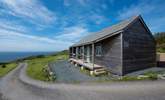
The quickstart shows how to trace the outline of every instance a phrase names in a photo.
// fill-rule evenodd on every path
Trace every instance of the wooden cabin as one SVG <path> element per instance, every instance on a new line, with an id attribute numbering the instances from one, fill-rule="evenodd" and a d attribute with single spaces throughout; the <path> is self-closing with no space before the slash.
<path id="1" fill-rule="evenodd" d="M 107 28 L 104 29 L 98 32 L 92 34 L 82 39 L 77 43 L 73 45 L 69 48 L 70 57 L 70 61 L 76 65 L 77 65 L 88 68 L 91 72 L 100 73 L 105 69 L 109 71 L 114 74 L 120 75 L 124 75 L 131 72 L 148 68 L 157 66 L 156 65 L 156 44 L 153 36 L 151 32 L 140 15 L 135 17 L 134 17 Z"/>

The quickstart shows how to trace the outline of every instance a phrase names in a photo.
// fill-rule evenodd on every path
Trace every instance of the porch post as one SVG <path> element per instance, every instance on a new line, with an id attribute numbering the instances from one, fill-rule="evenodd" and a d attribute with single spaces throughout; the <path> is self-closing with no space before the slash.
<path id="1" fill-rule="evenodd" d="M 83 63 L 85 60 L 85 48 L 83 44 Z"/>
<path id="2" fill-rule="evenodd" d="M 72 47 L 70 47 L 69 50 L 69 58 L 71 58 L 72 52 Z"/>
<path id="3" fill-rule="evenodd" d="M 74 58 L 74 47 L 72 47 L 72 58 Z"/>
<path id="4" fill-rule="evenodd" d="M 76 59 L 78 59 L 78 47 L 76 47 Z"/>
<path id="5" fill-rule="evenodd" d="M 94 68 L 94 56 L 95 58 L 94 54 L 95 55 L 94 51 L 95 53 L 94 47 L 94 43 L 92 43 L 92 58 L 93 70 Z"/>

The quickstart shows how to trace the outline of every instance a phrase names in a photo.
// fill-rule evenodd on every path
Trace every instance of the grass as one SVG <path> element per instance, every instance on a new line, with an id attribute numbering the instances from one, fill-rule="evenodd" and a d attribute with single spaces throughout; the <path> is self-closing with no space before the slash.
<path id="1" fill-rule="evenodd" d="M 90 73 L 90 71 L 84 67 L 83 71 L 82 69 L 78 67 L 81 73 L 83 73 L 91 76 Z"/>
<path id="2" fill-rule="evenodd" d="M 149 71 L 143 74 L 149 76 L 150 79 L 153 80 L 157 80 L 158 73 L 159 74 L 163 74 L 164 72 L 163 71 L 161 72 L 162 71 L 157 72 L 151 71 Z"/>
<path id="3" fill-rule="evenodd" d="M 1 64 L 0 66 L 0 77 L 3 77 L 4 76 L 12 70 L 17 67 L 17 64 L 15 63 L 8 63 L 10 64 L 5 64 L 6 67 L 4 69 Z"/>
<path id="4" fill-rule="evenodd" d="M 96 76 L 98 75 L 92 75 L 92 77 L 98 77 L 101 79 L 96 81 L 97 82 L 101 82 L 116 81 L 132 81 L 147 80 L 157 80 L 157 75 L 161 73 L 162 72 L 147 72 L 143 74 L 148 77 L 140 77 L 140 78 L 137 76 L 124 76 L 120 78 L 121 77 L 117 78 L 118 77 L 114 78 L 113 78 L 110 73 L 106 73 L 101 75 Z M 89 70 L 85 69 L 85 67 L 82 71 L 79 67 L 80 71 L 81 72 L 85 74 L 90 75 L 90 74 Z M 111 77 L 110 79 L 107 77 Z"/>
<path id="5" fill-rule="evenodd" d="M 34 79 L 44 81 L 51 81 L 49 80 L 48 79 L 47 72 L 46 74 L 43 70 L 43 68 L 44 68 L 49 64 L 47 63 L 54 62 L 60 60 L 64 60 L 68 59 L 68 53 L 66 52 L 59 52 L 59 53 L 49 56 L 41 56 L 33 57 L 29 59 L 26 59 L 28 63 L 28 67 L 26 71 L 28 76 L 29 76 Z M 94 75 L 91 77 L 100 77 L 100 81 L 125 81 L 129 81 L 146 80 L 156 80 L 157 78 L 157 74 L 161 72 L 159 72 L 156 74 L 152 72 L 148 72 L 148 73 L 143 74 L 149 77 L 143 77 L 139 78 L 136 76 L 124 76 L 121 78 L 114 78 L 110 79 L 108 78 L 112 76 L 108 74 L 110 73 L 107 74 L 104 74 L 100 76 L 96 76 Z M 84 70 L 81 70 L 79 71 L 85 74 L 90 75 L 90 74 L 89 70 L 88 70 L 84 68 Z"/>
<path id="6" fill-rule="evenodd" d="M 124 76 L 120 79 L 113 79 L 116 81 L 132 81 L 145 80 L 149 80 L 149 78 L 147 77 L 139 78 L 136 76 Z"/>
<path id="7" fill-rule="evenodd" d="M 28 76 L 29 76 L 34 79 L 44 81 L 48 81 L 47 73 L 44 72 L 43 69 L 44 68 L 49 64 L 47 63 L 53 62 L 59 60 L 69 59 L 68 58 L 68 54 L 66 53 L 61 53 L 60 51 L 60 53 L 50 56 L 40 57 L 42 58 L 38 57 L 40 58 L 34 58 L 30 60 L 26 61 L 28 62 L 28 67 L 26 71 Z"/>
<path id="8" fill-rule="evenodd" d="M 113 79 L 116 81 L 131 81 L 144 80 L 157 80 L 158 78 L 158 74 L 164 74 L 165 72 L 165 71 L 156 71 L 158 72 L 154 71 L 147 71 L 149 72 L 145 72 L 143 75 L 147 77 L 144 77 L 138 78 L 138 76 L 125 76 L 120 79 Z"/>

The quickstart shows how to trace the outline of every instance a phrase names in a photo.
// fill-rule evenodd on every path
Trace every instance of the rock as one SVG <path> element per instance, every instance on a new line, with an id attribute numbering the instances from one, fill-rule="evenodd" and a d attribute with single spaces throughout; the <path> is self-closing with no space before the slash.
<path id="1" fill-rule="evenodd" d="M 158 78 L 161 79 L 165 79 L 165 74 L 158 74 Z"/>
<path id="2" fill-rule="evenodd" d="M 144 75 L 140 75 L 136 78 L 139 79 L 144 78 L 148 78 L 149 76 Z"/>

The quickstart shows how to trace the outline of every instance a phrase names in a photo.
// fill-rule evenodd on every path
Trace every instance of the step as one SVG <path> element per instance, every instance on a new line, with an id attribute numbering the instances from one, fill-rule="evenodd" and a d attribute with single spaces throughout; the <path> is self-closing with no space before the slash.
<path id="1" fill-rule="evenodd" d="M 93 70 L 97 72 L 102 71 L 106 71 L 106 68 L 100 68 L 98 69 Z"/>
<path id="2" fill-rule="evenodd" d="M 96 75 L 102 74 L 107 72 L 106 68 L 98 68 L 100 69 L 95 69 L 94 72 Z"/>
<path id="3" fill-rule="evenodd" d="M 94 72 L 96 76 L 97 75 L 106 73 L 106 71 L 100 71 L 98 72 Z"/>

